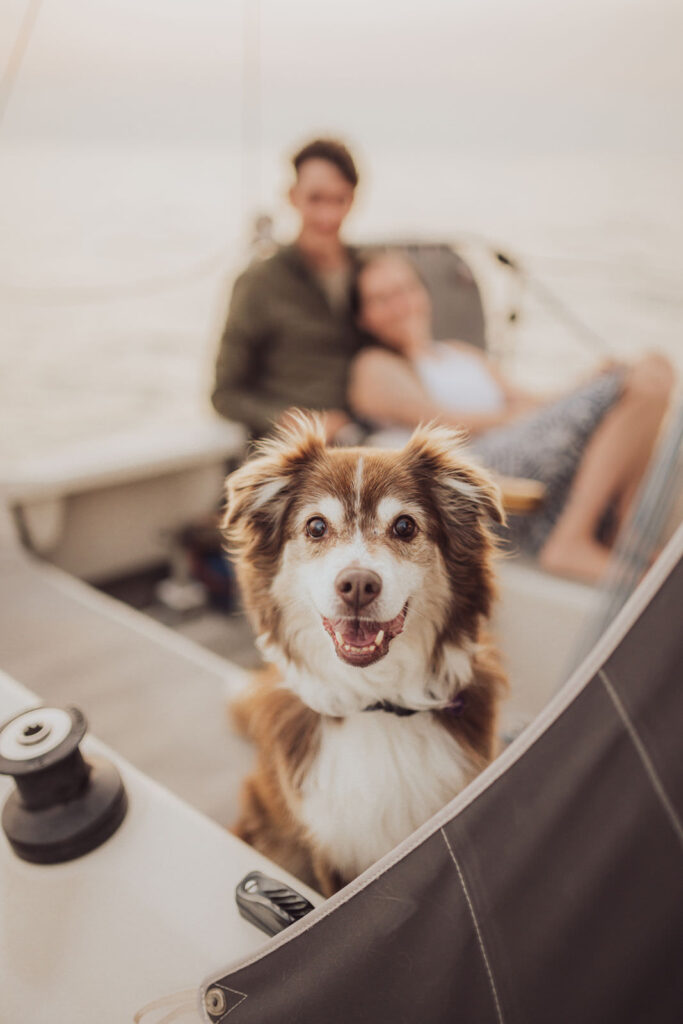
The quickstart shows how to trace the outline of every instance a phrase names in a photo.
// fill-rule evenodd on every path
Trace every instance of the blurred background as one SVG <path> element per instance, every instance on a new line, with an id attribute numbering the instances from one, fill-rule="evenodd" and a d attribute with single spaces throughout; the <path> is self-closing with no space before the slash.
<path id="1" fill-rule="evenodd" d="M 316 133 L 341 137 L 358 157 L 363 181 L 345 236 L 355 242 L 408 237 L 459 242 L 468 253 L 490 307 L 492 327 L 509 332 L 498 346 L 510 369 L 528 384 L 559 388 L 594 364 L 597 356 L 529 292 L 516 325 L 506 326 L 511 284 L 489 254 L 491 244 L 512 255 L 623 356 L 660 347 L 683 367 L 683 119 L 682 5 L 675 0 L 575 0 L 571 5 L 535 0 L 380 0 L 325 4 L 311 0 L 192 0 L 3 0 L 0 16 L 0 458 L 5 463 L 55 451 L 68 442 L 152 424 L 192 422 L 207 415 L 213 360 L 232 278 L 247 260 L 252 218 L 261 211 L 272 216 L 276 238 L 287 241 L 295 229 L 285 201 L 291 152 Z"/>
<path id="2" fill-rule="evenodd" d="M 473 270 L 484 300 L 489 346 L 511 379 L 547 392 L 566 390 L 607 356 L 624 358 L 663 349 L 683 373 L 683 60 L 683 5 L 677 0 L 366 0 L 40 0 L 3 0 L 0 4 L 0 579 L 5 597 L 0 623 L 0 721 L 4 671 L 48 702 L 84 707 L 93 732 L 141 769 L 222 823 L 232 821 L 251 748 L 225 726 L 225 691 L 259 660 L 215 522 L 226 471 L 245 455 L 245 431 L 214 413 L 209 401 L 215 357 L 233 279 L 253 256 L 254 220 L 269 217 L 275 241 L 290 241 L 298 226 L 286 202 L 292 153 L 317 134 L 342 138 L 357 158 L 362 180 L 344 233 L 348 242 L 419 241 L 453 244 Z M 503 729 L 507 741 L 532 719 L 613 618 L 681 516 L 680 417 L 668 431 L 604 589 L 560 579 L 521 559 L 504 559 L 494 629 L 513 686 Z M 516 274 L 495 258 L 500 251 L 524 271 Z"/>

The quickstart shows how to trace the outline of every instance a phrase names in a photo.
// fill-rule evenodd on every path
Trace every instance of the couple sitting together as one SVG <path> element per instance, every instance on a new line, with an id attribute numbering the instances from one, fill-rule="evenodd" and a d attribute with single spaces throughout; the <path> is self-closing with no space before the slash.
<path id="1" fill-rule="evenodd" d="M 319 410 L 330 442 L 344 442 L 354 420 L 374 429 L 398 428 L 408 432 L 420 423 L 435 421 L 461 429 L 469 436 L 468 448 L 481 463 L 497 474 L 534 479 L 546 486 L 542 509 L 530 515 L 510 517 L 507 540 L 513 549 L 536 555 L 547 570 L 595 582 L 604 574 L 613 540 L 647 467 L 674 386 L 673 370 L 663 357 L 651 354 L 632 365 L 613 365 L 563 396 L 541 400 L 512 386 L 483 352 L 461 340 L 436 341 L 432 338 L 430 298 L 409 259 L 388 249 L 363 254 L 341 242 L 340 230 L 353 202 L 358 177 L 354 161 L 343 144 L 318 139 L 303 148 L 293 159 L 296 178 L 289 197 L 302 222 L 296 241 L 265 260 L 252 264 L 235 284 L 217 361 L 213 405 L 222 416 L 245 423 L 254 437 L 264 435 L 294 407 Z"/>

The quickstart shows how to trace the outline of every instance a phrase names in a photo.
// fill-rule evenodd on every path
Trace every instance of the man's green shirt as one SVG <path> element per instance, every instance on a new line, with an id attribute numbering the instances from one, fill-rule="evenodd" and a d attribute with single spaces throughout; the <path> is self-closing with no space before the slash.
<path id="1" fill-rule="evenodd" d="M 246 424 L 254 436 L 266 434 L 284 410 L 293 406 L 316 410 L 347 409 L 347 381 L 350 362 L 365 338 L 355 325 L 350 308 L 343 315 L 333 311 L 321 285 L 307 265 L 296 245 L 289 245 L 266 260 L 252 265 L 236 280 L 218 355 L 212 403 L 220 415 Z M 348 252 L 355 271 L 356 256 L 353 250 Z"/>

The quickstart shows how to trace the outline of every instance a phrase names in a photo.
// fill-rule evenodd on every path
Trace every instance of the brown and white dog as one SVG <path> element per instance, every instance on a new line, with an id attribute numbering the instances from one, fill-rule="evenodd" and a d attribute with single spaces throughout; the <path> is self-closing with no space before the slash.
<path id="1" fill-rule="evenodd" d="M 246 604 L 264 657 L 272 664 L 234 703 L 235 719 L 258 746 L 258 766 L 245 785 L 237 834 L 298 876 L 329 895 L 390 850 L 458 793 L 494 756 L 496 704 L 506 682 L 483 632 L 493 597 L 492 556 L 495 547 L 486 520 L 503 521 L 499 497 L 491 480 L 461 457 L 458 435 L 443 428 L 419 428 L 402 451 L 327 448 L 319 422 L 302 414 L 276 440 L 263 443 L 259 454 L 228 478 L 228 507 L 223 524 Z"/>

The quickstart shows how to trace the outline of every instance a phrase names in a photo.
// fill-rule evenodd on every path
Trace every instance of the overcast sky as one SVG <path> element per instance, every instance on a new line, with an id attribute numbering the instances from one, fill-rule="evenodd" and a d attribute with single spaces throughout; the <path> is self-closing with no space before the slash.
<path id="1" fill-rule="evenodd" d="M 437 152 L 455 145 L 468 152 L 652 152 L 661 156 L 683 154 L 683 59 L 683 2 L 670 0 L 374 0 L 260 0 L 260 63 L 249 63 L 249 125 L 267 150 L 291 147 L 292 141 L 319 131 L 336 133 L 365 149 L 372 145 Z M 254 39 L 254 0 L 44 0 L 1 132 L 1 138 L 36 137 L 63 140 L 241 141 L 242 135 L 245 36 Z M 4 66 L 27 0 L 4 0 L 0 6 L 0 60 Z"/>

